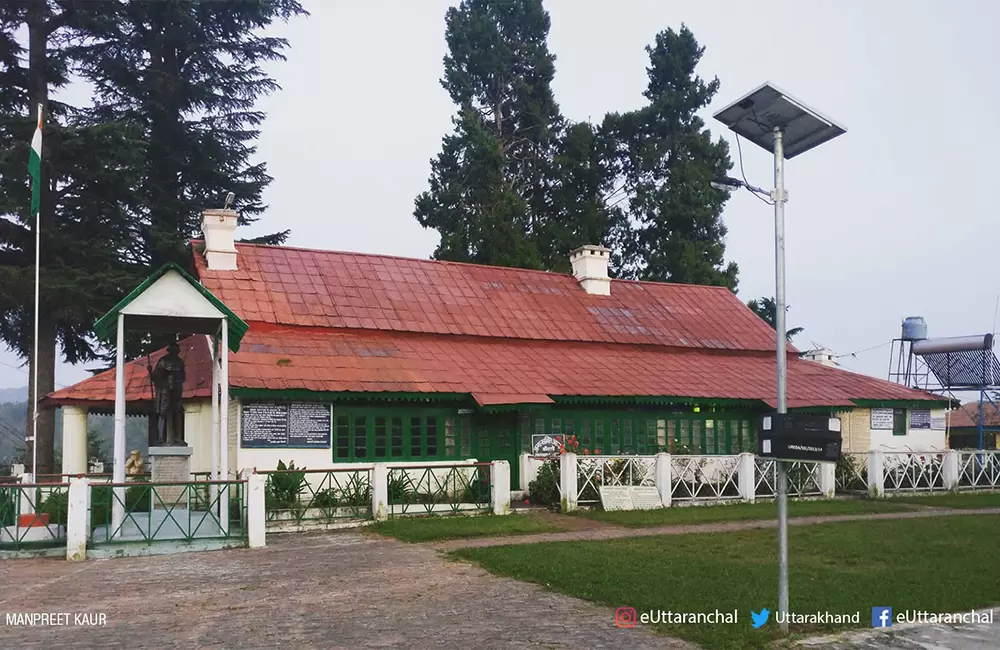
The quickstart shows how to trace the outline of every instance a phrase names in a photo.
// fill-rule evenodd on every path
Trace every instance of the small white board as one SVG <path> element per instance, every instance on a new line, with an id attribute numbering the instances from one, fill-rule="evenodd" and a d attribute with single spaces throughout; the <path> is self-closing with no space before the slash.
<path id="1" fill-rule="evenodd" d="M 631 492 L 631 499 L 634 509 L 641 510 L 662 508 L 663 506 L 657 487 L 648 486 L 638 486 L 629 488 Z"/>
<path id="2" fill-rule="evenodd" d="M 606 511 L 613 511 L 630 510 L 634 509 L 630 487 L 626 486 L 602 486 L 599 490 L 603 509 Z"/>

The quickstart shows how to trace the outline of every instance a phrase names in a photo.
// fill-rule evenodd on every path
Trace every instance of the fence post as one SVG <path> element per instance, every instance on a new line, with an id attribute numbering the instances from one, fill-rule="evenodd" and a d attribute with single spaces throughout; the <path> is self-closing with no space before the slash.
<path id="1" fill-rule="evenodd" d="M 38 499 L 40 490 L 36 489 L 33 490 L 34 494 L 29 494 L 27 489 L 23 488 L 19 490 L 19 508 L 18 513 L 21 515 L 33 514 L 36 512 L 35 507 L 35 501 Z M 20 484 L 35 484 L 34 474 L 30 473 L 25 473 L 20 475 Z"/>
<path id="2" fill-rule="evenodd" d="M 504 460 L 494 460 L 491 464 L 491 501 L 493 514 L 498 515 L 509 515 L 511 511 L 510 504 L 511 497 L 510 486 L 510 466 L 508 462 Z"/>
<path id="3" fill-rule="evenodd" d="M 660 498 L 662 506 L 666 508 L 671 507 L 672 499 L 672 493 L 671 458 L 669 453 L 661 452 L 656 454 L 655 461 L 655 482 Z"/>
<path id="4" fill-rule="evenodd" d="M 959 484 L 959 451 L 953 450 L 947 450 L 944 454 L 942 465 L 942 477 L 944 489 L 951 491 L 957 491 Z"/>
<path id="5" fill-rule="evenodd" d="M 828 462 L 819 462 L 819 487 L 825 498 L 834 498 L 836 491 L 836 463 Z"/>
<path id="6" fill-rule="evenodd" d="M 530 484 L 537 476 L 537 471 L 538 465 L 533 460 L 530 453 L 522 453 L 519 458 L 520 472 L 520 490 L 526 492 L 530 489 Z"/>
<path id="7" fill-rule="evenodd" d="M 384 463 L 375 463 L 372 472 L 372 514 L 375 521 L 385 521 L 388 517 L 389 500 L 388 487 L 388 466 Z"/>
<path id="8" fill-rule="evenodd" d="M 884 477 L 884 453 L 880 450 L 870 450 L 867 457 L 868 473 L 868 492 L 870 498 L 881 498 L 885 496 Z"/>
<path id="9" fill-rule="evenodd" d="M 569 452 L 560 455 L 560 466 L 561 506 L 563 512 L 571 512 L 577 510 L 578 488 L 577 455 Z"/>
<path id="10" fill-rule="evenodd" d="M 66 527 L 66 561 L 82 561 L 86 559 L 86 552 L 89 529 L 88 510 L 90 483 L 86 477 L 72 477 L 69 482 Z"/>
<path id="11" fill-rule="evenodd" d="M 748 452 L 744 452 L 739 455 L 738 482 L 738 486 L 741 500 L 748 503 L 755 503 L 756 479 L 756 463 L 754 454 Z"/>
<path id="12" fill-rule="evenodd" d="M 248 476 L 247 483 L 247 529 L 249 548 L 261 548 L 266 546 L 266 475 L 253 473 Z"/>

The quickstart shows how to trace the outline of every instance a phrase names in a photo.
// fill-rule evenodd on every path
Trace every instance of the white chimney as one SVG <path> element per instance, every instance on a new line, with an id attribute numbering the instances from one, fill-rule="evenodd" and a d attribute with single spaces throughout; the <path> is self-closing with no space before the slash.
<path id="1" fill-rule="evenodd" d="M 811 350 L 799 354 L 801 358 L 815 362 L 831 367 L 837 367 L 840 365 L 835 361 L 835 357 L 831 350 L 824 348 Z"/>
<path id="2" fill-rule="evenodd" d="M 235 248 L 235 232 L 237 225 L 237 211 L 228 209 L 204 210 L 202 227 L 205 241 L 205 257 L 209 270 L 237 270 L 237 252 Z"/>
<path id="3" fill-rule="evenodd" d="M 611 250 L 602 246 L 586 245 L 572 251 L 570 259 L 574 276 L 587 293 L 597 295 L 610 295 L 611 283 L 608 272 L 610 254 Z"/>

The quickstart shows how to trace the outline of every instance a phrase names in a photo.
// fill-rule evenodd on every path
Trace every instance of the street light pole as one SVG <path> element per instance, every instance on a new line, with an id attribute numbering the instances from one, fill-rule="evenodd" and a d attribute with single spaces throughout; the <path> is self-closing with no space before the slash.
<path id="1" fill-rule="evenodd" d="M 787 378 L 784 231 L 784 205 L 787 199 L 784 183 L 784 161 L 808 151 L 845 133 L 846 129 L 769 83 L 765 83 L 716 113 L 714 117 L 736 133 L 774 155 L 774 189 L 771 196 L 775 212 L 775 301 L 776 305 L 775 324 L 777 366 L 777 410 L 779 417 L 787 412 L 786 387 Z M 779 541 L 779 588 L 777 614 L 782 632 L 787 633 L 789 608 L 787 514 L 788 466 L 786 461 L 776 459 L 776 469 Z M 718 184 L 731 187 L 746 187 L 756 193 L 763 193 L 744 182 L 727 178 Z"/>
<path id="2" fill-rule="evenodd" d="M 786 331 L 784 206 L 786 199 L 784 187 L 784 166 L 783 133 L 781 128 L 775 126 L 773 143 L 774 153 L 774 178 L 775 254 L 776 310 L 775 319 L 777 366 L 777 413 L 782 414 L 787 412 L 786 390 L 787 372 L 787 344 Z M 776 468 L 779 545 L 779 569 L 778 618 L 782 633 L 788 633 L 788 608 L 789 604 L 788 585 L 787 476 L 787 463 L 777 459 Z"/>

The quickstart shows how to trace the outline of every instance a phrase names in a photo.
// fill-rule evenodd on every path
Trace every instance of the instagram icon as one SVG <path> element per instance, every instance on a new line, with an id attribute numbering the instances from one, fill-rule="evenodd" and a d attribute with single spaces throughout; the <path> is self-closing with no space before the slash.
<path id="1" fill-rule="evenodd" d="M 620 628 L 635 628 L 637 621 L 637 614 L 635 608 L 631 607 L 618 607 L 615 612 L 615 624 Z"/>

